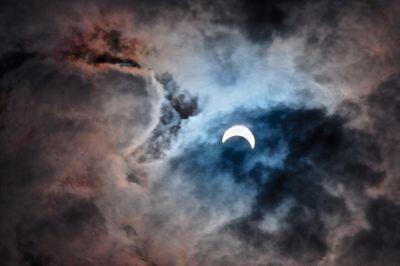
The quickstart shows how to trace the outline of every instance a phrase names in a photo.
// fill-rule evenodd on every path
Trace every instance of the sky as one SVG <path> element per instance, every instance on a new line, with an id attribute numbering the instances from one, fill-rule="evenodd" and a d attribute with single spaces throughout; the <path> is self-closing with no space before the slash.
<path id="1" fill-rule="evenodd" d="M 0 260 L 6 266 L 334 266 L 396 266 L 400 260 L 400 146 L 400 49 L 400 3 L 394 0 L 279 0 L 101 0 L 69 1 L 29 0 L 14 1 L 2 0 L 0 6 Z M 221 143 L 224 131 L 235 125 L 245 125 L 255 136 L 255 148 L 238 136 Z"/>

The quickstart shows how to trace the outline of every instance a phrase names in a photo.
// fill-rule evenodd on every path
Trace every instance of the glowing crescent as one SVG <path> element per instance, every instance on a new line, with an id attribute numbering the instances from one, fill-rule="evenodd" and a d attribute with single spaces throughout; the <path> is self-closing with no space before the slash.
<path id="1" fill-rule="evenodd" d="M 226 130 L 222 138 L 222 143 L 223 143 L 229 139 L 234 136 L 239 136 L 244 138 L 247 140 L 251 147 L 253 149 L 255 145 L 255 138 L 253 134 L 247 127 L 239 125 L 236 125 Z"/>

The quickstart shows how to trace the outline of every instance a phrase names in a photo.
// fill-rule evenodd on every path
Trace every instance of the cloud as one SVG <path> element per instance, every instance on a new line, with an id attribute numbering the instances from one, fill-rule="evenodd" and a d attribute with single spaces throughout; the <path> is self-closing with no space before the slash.
<path id="1" fill-rule="evenodd" d="M 378 169 L 381 163 L 378 144 L 373 136 L 358 130 L 347 128 L 345 118 L 337 115 L 328 115 L 324 109 L 296 109 L 279 106 L 270 110 L 255 109 L 232 113 L 218 120 L 224 122 L 210 132 L 219 132 L 234 121 L 253 125 L 252 129 L 257 139 L 257 144 L 255 150 L 250 150 L 244 141 L 238 140 L 222 145 L 218 141 L 194 142 L 189 147 L 182 150 L 182 155 L 172 159 L 173 172 L 168 174 L 166 178 L 171 179 L 171 175 L 181 179 L 183 188 L 189 187 L 191 198 L 195 198 L 195 204 L 190 201 L 189 206 L 196 206 L 198 217 L 208 215 L 201 210 L 208 209 L 210 213 L 207 224 L 217 223 L 219 217 L 214 217 L 212 213 L 226 213 L 224 220 L 212 233 L 218 236 L 231 235 L 233 241 L 239 241 L 243 249 L 240 253 L 246 253 L 245 247 L 249 246 L 255 250 L 253 256 L 258 259 L 275 253 L 275 260 L 284 263 L 288 259 L 296 260 L 301 264 L 313 264 L 327 255 L 330 246 L 329 239 L 334 234 L 340 234 L 335 227 L 350 225 L 354 222 L 351 218 L 357 214 L 347 206 L 356 204 L 359 211 L 365 205 L 359 202 L 366 198 L 366 189 L 379 185 L 384 179 L 384 173 Z M 264 224 L 277 216 L 279 226 L 271 231 L 264 229 Z M 218 262 L 206 259 L 215 256 L 210 249 L 202 255 L 205 265 L 214 265 Z M 185 202 L 186 192 L 175 193 L 176 202 Z M 232 257 L 227 258 L 230 264 L 239 265 L 246 262 L 235 262 L 235 250 L 231 250 Z M 229 250 L 231 243 L 218 243 Z M 203 245 L 213 246 L 214 237 L 209 244 L 205 244 L 206 240 L 201 240 Z M 174 187 L 175 191 L 187 191 L 179 188 Z"/>
<path id="2" fill-rule="evenodd" d="M 0 215 L 6 218 L 0 221 L 0 259 L 8 265 L 335 265 L 387 265 L 396 260 L 398 201 L 398 96 L 398 4 L 394 1 L 379 3 L 358 0 L 332 3 L 328 1 L 161 1 L 42 1 L 3 2 L 0 11 L 0 96 Z M 221 145 L 223 131 L 234 124 L 246 124 L 256 135 L 256 149 L 250 150 L 246 142 L 234 138 Z"/>
<path id="3" fill-rule="evenodd" d="M 97 204 L 96 199 L 107 186 L 107 180 L 115 178 L 115 182 L 126 182 L 127 170 L 117 162 L 124 161 L 125 154 L 141 145 L 157 124 L 160 110 L 161 87 L 150 73 L 123 70 L 118 67 L 92 68 L 87 69 L 65 62 L 57 62 L 52 59 L 31 58 L 22 63 L 20 53 L 16 53 L 10 64 L 7 72 L 3 74 L 2 83 L 6 104 L 2 111 L 1 147 L 3 152 L 1 157 L 2 173 L 2 214 L 8 213 L 8 218 L 1 222 L 2 250 L 7 258 L 6 263 L 37 263 L 46 264 L 57 263 L 96 265 L 109 256 L 110 244 L 108 219 Z M 108 165 L 112 166 L 113 172 L 104 172 Z M 79 248 L 85 255 L 76 254 Z M 14 69 L 18 62 L 19 67 Z"/>
<path id="4" fill-rule="evenodd" d="M 352 238 L 347 239 L 348 242 L 345 247 L 346 248 L 343 256 L 339 262 L 343 265 L 353 265 L 356 263 L 365 263 L 368 265 L 395 265 L 398 258 L 398 254 L 396 250 L 400 240 L 395 232 L 399 230 L 400 223 L 399 225 L 398 219 L 400 212 L 399 205 L 389 200 L 382 198 L 378 198 L 369 203 L 366 210 L 366 215 L 370 228 L 361 231 Z"/>

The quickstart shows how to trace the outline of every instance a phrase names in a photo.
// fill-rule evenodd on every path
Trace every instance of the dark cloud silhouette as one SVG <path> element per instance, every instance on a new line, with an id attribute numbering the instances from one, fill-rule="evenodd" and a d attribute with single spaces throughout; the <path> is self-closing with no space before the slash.
<path id="1" fill-rule="evenodd" d="M 162 158 L 164 155 L 164 151 L 168 149 L 171 143 L 176 136 L 181 126 L 181 121 L 189 118 L 189 117 L 194 116 L 199 112 L 198 101 L 197 97 L 193 96 L 186 91 L 182 91 L 179 86 L 174 80 L 171 74 L 167 73 L 163 73 L 157 77 L 157 79 L 163 87 L 165 99 L 161 107 L 161 114 L 157 125 L 153 131 L 149 141 L 146 142 L 136 153 L 140 161 L 152 160 L 156 158 Z M 133 182 L 138 182 L 138 181 L 134 174 L 127 177 Z"/>

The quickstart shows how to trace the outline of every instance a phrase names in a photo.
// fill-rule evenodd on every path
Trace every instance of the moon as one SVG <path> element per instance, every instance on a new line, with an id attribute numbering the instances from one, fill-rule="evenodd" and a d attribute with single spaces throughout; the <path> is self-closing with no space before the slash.
<path id="1" fill-rule="evenodd" d="M 238 136 L 242 137 L 246 139 L 250 145 L 253 150 L 255 146 L 255 138 L 252 132 L 247 127 L 240 125 L 236 125 L 226 130 L 222 138 L 222 143 L 224 143 L 229 139 L 232 137 L 237 136 Z"/>

